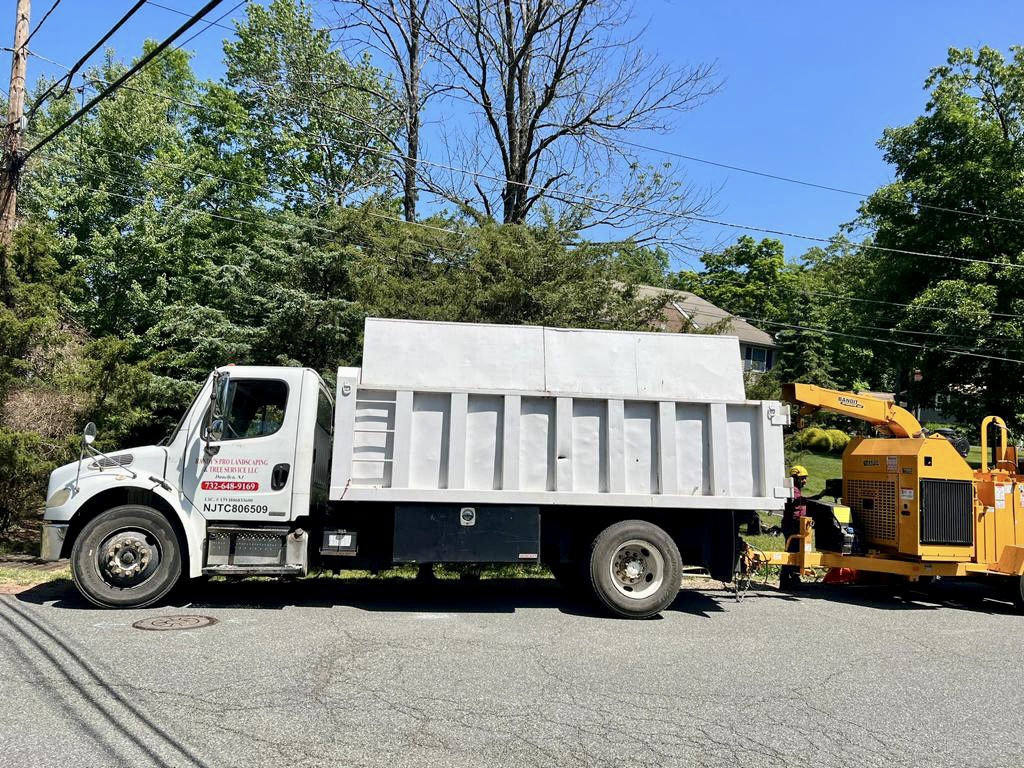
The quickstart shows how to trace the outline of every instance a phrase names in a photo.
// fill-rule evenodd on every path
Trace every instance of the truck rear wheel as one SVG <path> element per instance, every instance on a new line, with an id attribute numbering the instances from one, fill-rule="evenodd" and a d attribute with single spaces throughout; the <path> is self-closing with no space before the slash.
<path id="1" fill-rule="evenodd" d="M 602 531 L 593 542 L 590 561 L 591 584 L 597 596 L 613 613 L 626 618 L 648 618 L 659 613 L 673 602 L 680 587 L 682 572 L 681 556 L 674 541 L 663 529 L 649 522 L 638 520 L 617 522 Z"/>
<path id="2" fill-rule="evenodd" d="M 89 521 L 76 539 L 71 555 L 72 576 L 79 591 L 91 602 L 101 607 L 144 607 L 161 599 L 174 587 L 181 575 L 182 563 L 178 537 L 166 517 L 152 508 L 139 505 L 125 505 L 110 509 Z"/>

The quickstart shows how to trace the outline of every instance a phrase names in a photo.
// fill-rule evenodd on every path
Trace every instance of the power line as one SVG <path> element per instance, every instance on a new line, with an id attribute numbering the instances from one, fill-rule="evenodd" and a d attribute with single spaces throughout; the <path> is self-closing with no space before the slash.
<path id="1" fill-rule="evenodd" d="M 769 179 L 866 199 L 872 194 L 754 169 L 699 157 L 619 138 L 618 143 L 651 152 Z M 932 210 L 977 218 L 983 220 L 1003 221 L 1009 223 L 1024 224 L 1024 219 L 906 200 L 899 201 L 912 208 Z M 828 239 L 710 220 L 704 223 L 819 242 L 831 242 Z M 227 13 L 208 23 L 204 30 L 214 26 L 232 32 L 236 29 L 218 22 L 245 4 L 246 0 L 242 0 Z M 149 0 L 142 0 L 136 5 L 147 4 L 183 16 L 188 16 L 187 12 Z M 911 255 L 927 255 L 898 249 L 885 249 L 880 246 L 867 246 L 861 243 L 860 247 L 866 247 Z M 964 258 L 960 260 L 1014 267 L 1003 263 Z M 86 59 L 115 31 L 122 21 L 87 54 Z M 449 92 L 445 97 L 476 103 L 469 99 Z M 332 79 L 326 82 L 338 85 L 351 85 L 345 82 Z M 191 42 L 200 32 L 186 40 L 179 48 Z M 307 81 L 315 85 L 324 84 L 324 81 Z M 935 257 L 943 257 L 937 254 L 926 254 Z M 56 0 L 53 7 L 57 6 L 61 0 Z M 76 71 L 81 62 L 71 69 Z M 128 15 L 137 10 L 135 6 Z M 954 260 L 958 257 L 945 256 Z M 612 204 L 610 200 L 603 203 Z M 562 192 L 558 194 L 572 194 Z"/>
<path id="2" fill-rule="evenodd" d="M 981 348 L 978 343 L 981 339 L 974 337 L 930 331 L 917 331 L 897 328 L 843 323 L 843 329 L 851 328 L 886 332 L 898 334 L 935 336 L 951 341 L 957 339 L 964 339 L 974 344 L 972 348 L 966 349 L 961 346 L 943 348 L 963 352 L 974 352 Z M 771 324 L 775 322 L 764 319 L 750 318 L 740 314 L 727 313 L 726 317 L 684 306 L 685 311 L 688 316 L 709 318 L 717 322 L 735 319 L 751 322 L 757 322 Z M 1004 345 L 999 345 L 1003 350 L 1024 351 L 1024 347 Z M 1000 337 L 987 337 L 989 341 Z M 1011 339 L 1015 342 L 1019 342 L 1023 339 Z M 887 341 L 882 338 L 877 341 Z"/>
<path id="3" fill-rule="evenodd" d="M 45 100 L 65 79 L 68 83 L 63 91 L 66 92 L 71 83 L 73 76 L 92 56 L 98 50 L 145 4 L 147 0 L 138 0 L 135 4 L 71 67 L 67 68 L 68 72 L 65 76 L 55 82 L 37 98 L 25 118 L 30 119 Z"/>
<path id="4" fill-rule="evenodd" d="M 792 330 L 803 330 L 838 337 L 882 343 L 934 353 L 942 353 L 1003 362 L 1024 363 L 1024 360 L 982 353 L 978 351 L 936 346 L 867 336 L 832 330 L 828 328 L 775 321 L 764 318 L 744 318 L 730 311 L 731 317 L 718 319 L 741 319 Z M 266 223 L 279 226 L 303 228 L 341 236 L 354 243 L 366 246 L 374 244 L 355 237 L 353 233 L 343 231 L 302 220 L 291 222 L 269 219 L 254 221 L 187 207 L 184 202 L 163 213 L 170 215 L 177 211 L 187 210 L 217 219 L 253 226 L 260 226 Z M 111 191 L 85 187 L 92 191 L 142 203 L 150 202 L 144 198 Z M 121 183 L 128 181 L 127 177 L 115 177 L 97 172 L 100 177 Z M 454 253 L 458 252 L 432 244 L 416 243 L 420 245 Z M 429 262 L 434 260 L 412 254 L 404 254 L 409 257 Z M 380 217 L 400 223 L 410 224 L 404 220 L 381 215 Z M 897 331 L 900 329 L 880 329 L 879 330 Z M 698 311 L 689 314 L 706 314 Z M 286 245 L 288 241 L 276 241 Z M 85 166 L 75 160 L 76 165 Z"/>
<path id="5" fill-rule="evenodd" d="M 795 178 L 721 162 L 651 146 L 617 137 L 616 143 L 667 156 L 774 180 L 866 199 L 872 196 L 872 194 Z M 899 201 L 912 208 L 934 210 L 982 219 L 1024 224 L 1024 219 L 906 200 Z M 354 86 L 344 81 L 327 79 L 323 80 L 295 81 L 313 85 L 329 84 L 346 86 Z M 443 94 L 443 98 L 453 99 L 473 104 L 477 103 L 473 99 L 448 91 Z M 514 114 L 513 111 L 496 109 L 499 114 Z M 552 127 L 565 128 L 569 126 L 552 124 Z"/>
<path id="6" fill-rule="evenodd" d="M 146 0 L 147 4 L 157 8 L 177 14 L 185 17 L 189 16 L 188 12 L 182 11 L 176 8 L 159 3 L 152 0 Z M 210 26 L 218 27 L 227 31 L 234 32 L 234 28 L 224 24 L 218 23 L 224 17 L 222 17 L 210 23 Z"/>
<path id="7" fill-rule="evenodd" d="M 960 312 L 957 308 L 913 304 L 846 296 L 834 293 L 802 288 L 800 289 L 782 289 L 792 293 L 802 293 L 822 296 L 849 301 L 891 306 L 949 312 Z M 985 310 L 992 316 L 1024 320 L 1024 315 L 997 312 Z"/>
<path id="8" fill-rule="evenodd" d="M 704 223 L 718 226 L 833 245 L 835 239 L 725 221 L 683 212 L 662 210 L 643 205 L 613 201 L 568 191 L 558 191 L 558 195 L 573 198 L 580 202 L 600 204 L 634 211 Z M 394 151 L 388 151 L 336 139 L 328 139 L 328 143 L 335 143 L 387 156 L 391 156 L 398 160 L 409 160 L 458 173 L 511 185 L 546 191 L 542 185 L 526 182 L 513 181 L 506 178 L 420 158 L 415 159 Z M 895 254 L 939 259 L 1017 269 L 1024 269 L 1024 265 L 980 259 L 881 246 L 864 242 L 848 241 L 847 246 Z M 328 110 L 345 115 L 350 119 L 357 119 L 339 110 Z"/>
<path id="9" fill-rule="evenodd" d="M 631 210 L 765 234 L 770 234 L 826 244 L 833 244 L 835 239 L 724 221 L 677 211 L 666 211 L 640 205 L 612 201 L 572 192 L 559 192 L 558 194 L 584 202 L 620 207 Z M 847 242 L 848 246 L 864 249 L 897 254 L 1019 269 L 1024 268 L 1024 265 L 1002 262 L 880 246 L 863 242 Z M 513 181 L 491 174 L 418 158 L 417 163 L 441 168 L 452 172 L 544 191 L 541 185 Z M 350 147 L 398 160 L 413 159 L 394 150 L 386 150 L 323 136 L 325 143 Z M 320 105 L 325 111 L 339 115 L 372 128 L 370 123 L 343 110 Z M 196 107 L 197 105 L 157 91 L 145 91 L 170 101 Z M 275 84 L 259 83 L 265 87 L 276 87 Z"/>
<path id="10" fill-rule="evenodd" d="M 199 36 L 214 26 L 223 27 L 219 22 L 228 16 L 232 14 L 239 8 L 246 4 L 247 0 L 241 0 L 230 9 L 215 20 L 211 22 L 207 22 L 206 26 L 192 35 L 183 42 L 174 48 L 178 49 L 183 48 Z"/>
<path id="11" fill-rule="evenodd" d="M 646 206 L 608 200 L 578 193 L 559 191 L 558 195 L 574 198 L 579 201 L 623 208 L 643 212 L 765 234 L 770 234 L 826 244 L 835 243 L 834 239 L 718 220 L 684 212 L 659 210 Z M 527 182 L 519 182 L 478 171 L 419 158 L 412 158 L 393 150 L 386 150 L 324 136 L 325 143 L 350 147 L 398 160 L 411 160 L 417 163 L 441 168 L 452 172 L 547 192 L 543 186 Z M 1017 269 L 1024 268 L 1023 264 L 1017 264 L 880 246 L 863 242 L 848 242 L 848 246 L 890 253 L 989 265 Z M 374 127 L 371 123 L 343 110 L 320 105 L 325 111 L 342 116 L 368 127 Z M 281 83 L 254 82 L 265 87 L 275 87 Z M 174 102 L 174 97 L 157 93 Z"/>
<path id="12" fill-rule="evenodd" d="M 45 137 L 34 145 L 21 157 L 25 160 L 60 134 L 96 105 L 114 93 L 121 85 L 149 63 L 153 59 L 159 55 L 179 37 L 200 21 L 205 14 L 220 4 L 224 0 L 210 0 L 201 9 L 149 53 L 144 56 L 120 77 Z M 142 4 L 146 0 L 139 0 Z"/>
<path id="13" fill-rule="evenodd" d="M 593 203 L 673 218 L 677 218 L 741 230 L 794 238 L 812 242 L 831 244 L 835 243 L 835 239 L 719 220 L 686 212 L 661 210 L 647 206 L 609 200 L 567 191 L 558 191 L 558 195 L 573 198 L 580 202 Z M 515 181 L 495 175 L 419 158 L 413 158 L 394 150 L 387 151 L 337 139 L 326 138 L 327 143 L 339 144 L 391 157 L 396 160 L 409 161 L 504 184 L 539 190 L 543 195 L 548 193 L 545 186 L 532 183 Z M 1024 264 L 1017 264 L 881 246 L 863 242 L 848 242 L 849 246 L 903 255 L 915 256 L 1018 269 L 1024 269 Z M 339 109 L 321 105 L 322 109 L 370 127 L 375 127 L 363 119 Z M 280 84 L 255 82 L 266 87 L 275 87 Z"/>
<path id="14" fill-rule="evenodd" d="M 985 354 L 976 352 L 940 347 L 936 347 L 908 342 L 851 334 L 810 326 L 783 323 L 764 319 L 754 319 L 754 321 L 787 329 L 810 331 L 827 335 L 849 338 L 924 350 L 924 351 L 971 357 L 997 361 L 1024 364 L 1024 360 Z"/>
<path id="15" fill-rule="evenodd" d="M 619 138 L 618 143 L 649 151 L 690 161 L 778 181 L 847 195 L 865 199 L 869 198 L 873 194 L 808 181 L 711 160 L 651 146 Z M 946 207 L 903 199 L 902 203 L 915 208 L 933 210 L 978 218 L 984 220 L 995 220 L 1011 223 L 1024 224 L 1024 219 L 977 212 L 958 208 Z"/>
<path id="16" fill-rule="evenodd" d="M 62 0 L 54 0 L 54 1 L 50 8 L 48 9 L 39 22 L 26 39 L 22 47 L 27 47 L 29 42 L 32 38 L 42 27 L 52 13 L 60 4 Z"/>
<path id="17" fill-rule="evenodd" d="M 372 211 L 362 210 L 362 215 L 460 237 L 465 237 L 467 233 L 418 222 L 412 222 Z M 263 220 L 282 226 L 295 226 L 319 232 L 350 237 L 350 233 L 303 219 L 296 222 L 285 222 L 271 218 Z M 47 157 L 56 160 L 65 160 L 102 178 L 121 183 L 138 180 L 121 174 L 110 175 L 73 158 L 63 158 L 47 153 Z M 184 208 L 182 203 L 174 209 L 191 210 L 214 218 L 252 226 L 258 226 L 263 222 L 250 220 L 214 213 L 197 208 Z M 273 192 L 271 187 L 233 180 L 196 170 L 196 174 L 218 180 Z M 413 242 L 424 247 L 454 253 L 458 251 L 431 243 L 413 240 Z M 106 193 L 143 203 L 148 201 L 143 198 L 90 188 L 99 193 Z M 177 169 L 185 169 L 184 166 L 153 160 L 148 160 L 147 164 Z M 126 153 L 115 152 L 90 145 L 94 149 L 108 153 L 128 157 Z"/>
<path id="18" fill-rule="evenodd" d="M 899 334 L 932 336 L 950 340 L 966 340 L 975 345 L 973 349 L 965 349 L 961 347 L 952 348 L 964 352 L 974 351 L 979 348 L 978 342 L 983 340 L 976 337 L 945 333 L 934 331 L 923 331 L 849 323 L 842 323 L 844 329 L 854 328 L 856 329 L 878 331 Z M 709 318 L 719 322 L 730 319 L 736 319 L 753 322 L 770 322 L 770 321 L 748 318 L 744 315 L 732 315 L 732 317 L 722 317 L 713 313 L 687 307 L 683 301 L 686 314 L 695 317 Z M 1000 345 L 1003 350 L 1024 351 L 1024 347 Z M 1015 338 L 1010 340 L 1016 343 L 1024 340 Z M 985 337 L 991 341 L 1001 337 Z"/>

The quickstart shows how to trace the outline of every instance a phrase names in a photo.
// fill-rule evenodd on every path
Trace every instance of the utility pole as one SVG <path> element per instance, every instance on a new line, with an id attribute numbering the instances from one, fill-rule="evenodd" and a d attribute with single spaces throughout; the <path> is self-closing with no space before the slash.
<path id="1" fill-rule="evenodd" d="M 12 306 L 13 300 L 9 279 L 7 252 L 12 242 L 16 223 L 17 188 L 21 162 L 20 157 L 22 123 L 24 112 L 26 69 L 28 54 L 26 43 L 29 36 L 30 0 L 17 0 L 15 27 L 9 94 L 8 123 L 3 127 L 2 163 L 0 167 L 0 297 L 6 306 Z"/>

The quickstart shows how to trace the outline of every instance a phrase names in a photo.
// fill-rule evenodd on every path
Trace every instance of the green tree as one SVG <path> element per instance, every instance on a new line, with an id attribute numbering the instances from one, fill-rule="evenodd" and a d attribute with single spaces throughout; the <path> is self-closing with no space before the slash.
<path id="1" fill-rule="evenodd" d="M 790 316 L 790 308 L 794 302 L 792 294 L 795 282 L 792 271 L 787 268 L 783 245 L 780 241 L 766 238 L 758 242 L 744 235 L 733 245 L 718 253 L 709 252 L 700 257 L 704 268 L 701 272 L 681 272 L 674 276 L 673 287 L 692 292 L 733 314 L 757 321 L 777 321 Z"/>
<path id="2" fill-rule="evenodd" d="M 524 323 L 573 327 L 647 328 L 662 306 L 658 299 L 640 299 L 632 283 L 624 282 L 617 247 L 581 241 L 550 218 L 543 226 L 485 224 L 479 227 L 465 227 L 441 218 L 430 223 L 454 231 L 410 235 L 406 226 L 377 220 L 367 226 L 360 238 L 372 243 L 351 262 L 356 297 L 367 312 L 387 316 L 471 322 Z"/>
<path id="3" fill-rule="evenodd" d="M 1024 131 L 1024 49 L 1013 46 L 1009 60 L 993 48 L 978 49 L 951 49 L 946 64 L 933 69 L 925 84 L 932 94 L 925 113 L 909 125 L 886 130 L 879 144 L 895 170 L 895 182 L 878 190 L 862 205 L 859 223 L 875 228 L 873 244 L 905 252 L 872 252 L 857 256 L 871 266 L 870 298 L 894 303 L 866 313 L 874 324 L 913 332 L 899 337 L 926 348 L 905 347 L 892 356 L 901 372 L 919 369 L 923 377 L 916 389 L 919 400 L 941 395 L 948 397 L 944 410 L 971 422 L 987 412 L 1000 413 L 1018 425 L 1024 423 L 1024 390 L 1019 359 L 1024 359 L 1024 285 L 1021 281 L 1024 247 L 1024 204 L 1022 135 Z M 945 260 L 920 256 L 905 251 L 941 254 Z M 966 351 L 991 358 L 957 355 L 955 351 Z"/>
<path id="4" fill-rule="evenodd" d="M 247 19 L 237 27 L 237 41 L 225 43 L 226 85 L 232 89 L 247 113 L 248 127 L 237 139 L 239 155 L 260 166 L 276 191 L 276 200 L 287 207 L 318 211 L 347 201 L 352 197 L 395 186 L 388 155 L 395 143 L 400 120 L 392 91 L 368 57 L 351 64 L 340 52 L 332 49 L 329 31 L 314 27 L 311 7 L 303 0 L 273 0 L 265 7 L 252 2 L 247 8 Z"/>

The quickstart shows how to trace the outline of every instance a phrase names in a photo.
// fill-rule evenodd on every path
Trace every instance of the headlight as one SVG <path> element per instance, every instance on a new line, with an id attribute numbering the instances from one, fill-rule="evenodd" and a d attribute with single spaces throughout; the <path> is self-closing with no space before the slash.
<path id="1" fill-rule="evenodd" d="M 65 487 L 57 491 L 47 500 L 46 505 L 47 508 L 51 508 L 63 506 L 65 504 L 70 500 L 73 494 L 71 488 Z"/>

